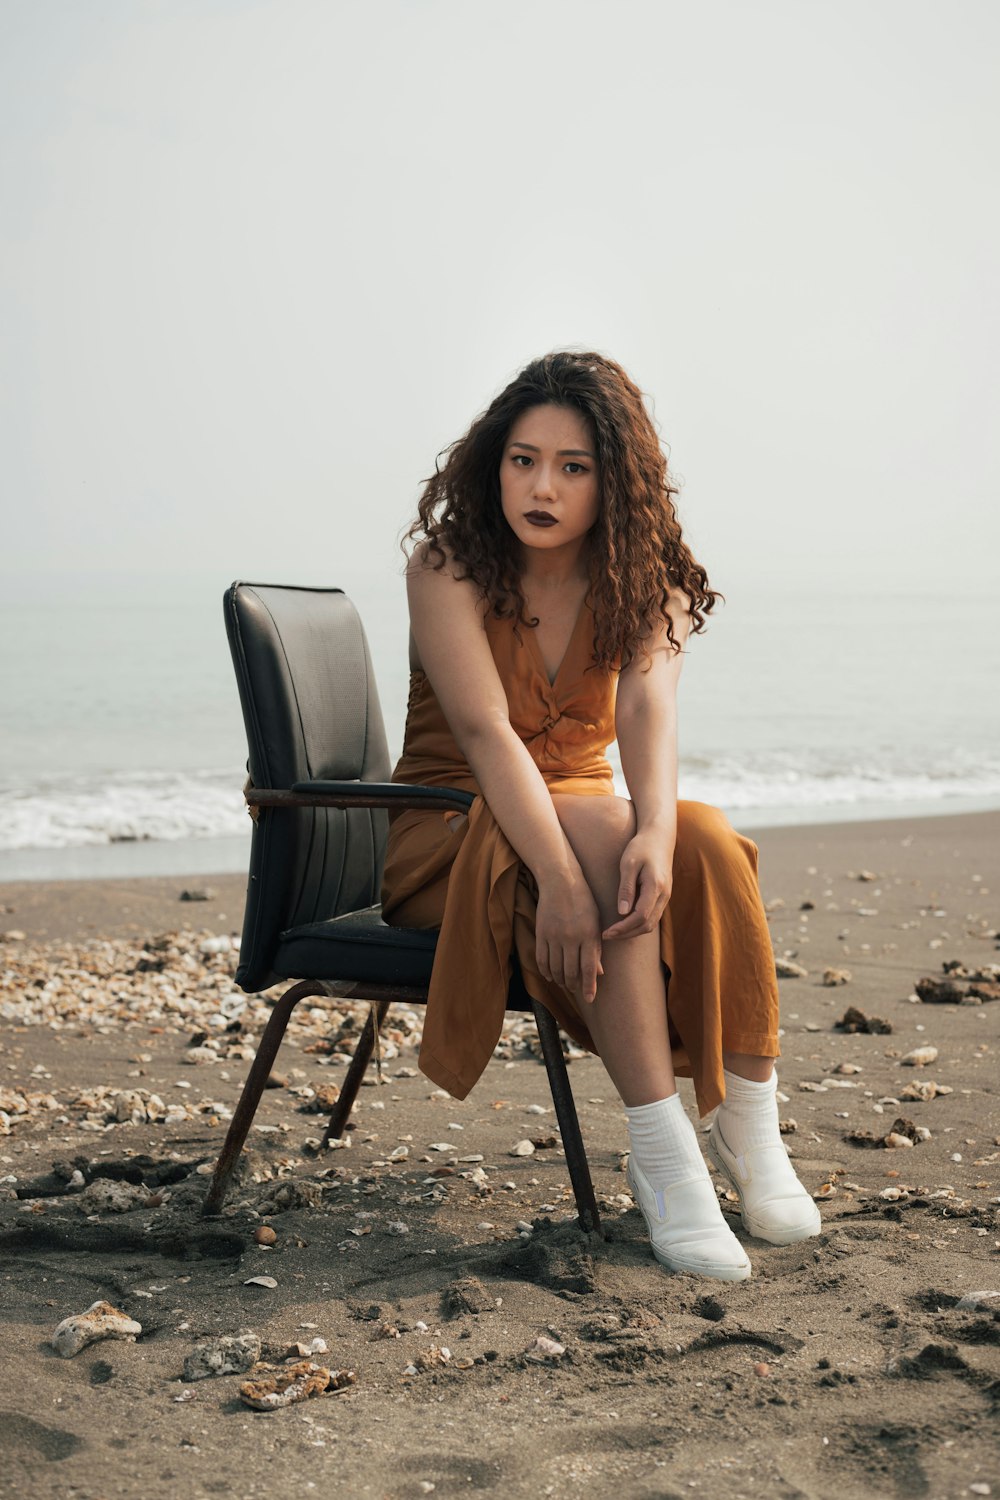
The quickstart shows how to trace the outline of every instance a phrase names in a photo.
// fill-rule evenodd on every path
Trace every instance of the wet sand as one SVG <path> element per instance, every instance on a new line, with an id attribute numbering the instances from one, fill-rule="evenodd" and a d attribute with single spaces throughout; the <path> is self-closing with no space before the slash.
<path id="1" fill-rule="evenodd" d="M 515 1020 L 470 1098 L 454 1102 L 415 1069 L 421 1010 L 390 1010 L 381 1085 L 370 1071 L 345 1148 L 315 1156 L 306 1143 L 322 1134 L 319 1091 L 335 1089 L 366 1006 L 304 1002 L 262 1102 L 243 1173 L 220 1219 L 201 1219 L 200 1200 L 269 1005 L 232 985 L 242 902 L 243 877 L 0 885 L 0 1179 L 1 1313 L 0 1494 L 74 1497 L 297 1494 L 334 1486 L 348 1496 L 551 1495 L 835 1497 L 1000 1494 L 1000 1296 L 976 1302 L 975 1293 L 1000 1292 L 1000 1002 L 921 1003 L 914 985 L 954 961 L 973 973 L 999 963 L 1000 813 L 754 831 L 776 956 L 808 972 L 781 980 L 784 1031 L 778 1068 L 787 1146 L 824 1216 L 821 1237 L 786 1249 L 747 1239 L 754 1277 L 735 1287 L 666 1272 L 656 1263 L 622 1171 L 627 1142 L 623 1111 L 598 1058 L 575 1055 L 569 1069 L 604 1221 L 603 1239 L 580 1233 L 532 1025 Z M 357 1377 L 347 1388 L 264 1414 L 239 1401 L 240 1374 L 185 1381 L 183 1363 L 200 1340 L 252 1329 L 275 1362 L 296 1342 L 326 1341 L 312 1361 Z M 101 1341 L 64 1360 L 47 1343 L 55 1325 L 104 1298 L 143 1326 L 136 1341 Z M 846 1033 L 834 1027 L 849 1006 L 889 1022 L 891 1033 Z M 132 1182 L 133 1207 L 114 1213 L 100 1204 L 109 1181 Z M 888 1135 L 901 1119 L 918 1143 L 891 1149 L 847 1137 Z M 916 1068 L 902 1059 L 922 1046 L 938 1049 L 934 1061 Z M 936 1098 L 904 1098 L 914 1081 L 939 1085 Z M 184 886 L 214 891 L 208 901 L 180 902 Z M 276 1232 L 273 1248 L 254 1241 L 264 1224 Z M 824 984 L 826 969 L 849 972 L 846 983 Z M 538 1143 L 530 1157 L 509 1154 L 524 1139 Z"/>

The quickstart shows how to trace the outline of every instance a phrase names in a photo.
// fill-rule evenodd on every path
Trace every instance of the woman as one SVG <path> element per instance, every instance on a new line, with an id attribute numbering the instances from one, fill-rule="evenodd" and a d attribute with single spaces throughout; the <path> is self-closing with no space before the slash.
<path id="1" fill-rule="evenodd" d="M 628 1177 L 662 1265 L 730 1281 L 749 1277 L 751 1262 L 728 1226 L 676 1088 L 675 1074 L 693 1076 L 700 1113 L 719 1107 L 708 1142 L 710 1157 L 739 1194 L 745 1229 L 773 1243 L 791 1243 L 820 1231 L 818 1210 L 795 1176 L 780 1138 L 775 1095 L 778 1013 L 774 960 L 757 882 L 757 848 L 710 805 L 677 800 L 676 693 L 687 635 L 700 630 L 717 597 L 682 538 L 665 460 L 641 393 L 618 364 L 596 353 L 555 352 L 529 364 L 447 452 L 447 461 L 424 485 L 407 573 L 412 675 L 404 747 L 393 780 L 465 788 L 477 794 L 469 815 L 409 811 L 392 816 L 383 886 L 383 916 L 391 924 L 440 928 L 420 1054 L 422 1071 L 463 1098 L 489 1061 L 502 1026 L 512 947 L 516 948 L 527 989 L 579 1043 L 600 1055 L 625 1105 L 631 1145 Z M 630 800 L 616 796 L 605 750 L 616 737 Z"/>

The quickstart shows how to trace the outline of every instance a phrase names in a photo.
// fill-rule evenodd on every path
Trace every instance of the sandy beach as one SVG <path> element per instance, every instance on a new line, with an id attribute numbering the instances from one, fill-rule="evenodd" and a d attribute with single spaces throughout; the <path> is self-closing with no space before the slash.
<path id="1" fill-rule="evenodd" d="M 268 1010 L 268 997 L 243 997 L 233 984 L 243 876 L 0 885 L 0 1231 L 3 1334 L 0 1493 L 23 1496 L 259 1497 L 327 1490 L 376 1500 L 500 1491 L 513 1496 L 818 1497 L 1000 1495 L 1000 1103 L 998 1099 L 1000 812 L 754 831 L 780 979 L 784 1030 L 778 1071 L 787 1146 L 824 1216 L 821 1237 L 784 1249 L 749 1240 L 723 1196 L 754 1265 L 751 1281 L 733 1286 L 668 1273 L 655 1262 L 623 1174 L 627 1139 L 622 1108 L 598 1058 L 574 1054 L 569 1069 L 603 1217 L 603 1238 L 580 1233 L 532 1024 L 514 1020 L 470 1098 L 453 1101 L 417 1071 L 420 1008 L 389 1011 L 381 1083 L 371 1068 L 343 1148 L 317 1155 L 324 1095 L 334 1095 L 366 1006 L 305 1001 L 291 1026 L 223 1216 L 203 1220 L 199 1203 Z M 283 1371 L 286 1357 L 341 1376 L 298 1404 L 264 1412 L 245 1405 L 239 1390 L 261 1370 L 192 1378 L 195 1346 L 247 1332 L 242 1347 Z M 130 1338 L 101 1340 L 64 1359 L 49 1343 L 56 1325 L 103 1299 L 142 1328 Z M 883 1029 L 838 1029 L 849 1007 Z"/>

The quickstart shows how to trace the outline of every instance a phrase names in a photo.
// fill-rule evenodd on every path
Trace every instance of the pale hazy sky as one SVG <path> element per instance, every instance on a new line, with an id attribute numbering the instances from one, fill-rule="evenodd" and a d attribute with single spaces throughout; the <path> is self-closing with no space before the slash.
<path id="1" fill-rule="evenodd" d="M 397 570 L 396 539 L 436 455 L 525 361 L 555 346 L 593 347 L 619 359 L 654 400 L 690 542 L 718 587 L 746 587 L 779 557 L 796 580 L 889 580 L 900 588 L 996 576 L 1000 554 L 998 510 L 998 7 L 993 0 L 715 0 L 503 0 L 0 0 L 0 480 L 4 505 L 0 571 L 214 572 L 288 582 L 339 583 L 361 570 Z"/>

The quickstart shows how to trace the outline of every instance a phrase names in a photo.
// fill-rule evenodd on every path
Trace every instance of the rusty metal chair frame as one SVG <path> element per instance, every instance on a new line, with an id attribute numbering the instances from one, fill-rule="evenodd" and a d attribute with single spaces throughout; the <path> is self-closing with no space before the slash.
<path id="1" fill-rule="evenodd" d="M 427 988 L 425 981 L 383 983 L 370 977 L 358 978 L 347 961 L 334 973 L 302 978 L 291 972 L 277 977 L 299 978 L 276 1002 L 262 1036 L 216 1164 L 202 1211 L 207 1217 L 219 1213 L 295 1006 L 304 998 L 316 996 L 369 1001 L 370 1010 L 323 1136 L 323 1145 L 343 1136 L 376 1044 L 376 1037 L 391 1003 L 426 1004 Z M 459 789 L 417 786 L 378 780 L 340 780 L 321 777 L 286 787 L 246 786 L 245 796 L 258 838 L 257 820 L 291 818 L 307 809 L 339 809 L 356 816 L 361 809 L 467 810 L 474 797 Z M 600 1232 L 600 1218 L 557 1024 L 550 1012 L 528 994 L 514 954 L 507 1009 L 534 1016 L 581 1226 L 587 1232 Z M 234 584 L 226 595 L 227 621 L 251 748 L 251 775 L 254 769 L 254 751 L 261 760 L 259 715 L 240 638 L 238 610 L 249 596 L 257 606 L 262 595 L 267 606 L 259 615 L 270 620 L 283 593 L 341 594 L 339 590 L 293 591 L 270 585 Z M 375 706 L 367 710 L 366 735 L 374 718 L 383 742 L 375 747 L 375 767 L 387 766 L 376 694 L 365 643 L 369 693 Z M 377 905 L 355 912 L 387 934 L 405 932 L 381 925 Z M 322 922 L 280 933 L 283 941 L 326 925 Z M 291 670 L 288 642 L 281 641 L 282 672 Z M 258 965 L 256 981 L 238 984 L 252 993 L 268 986 L 260 981 Z M 419 936 L 425 956 L 436 935 L 422 931 Z M 256 842 L 248 892 L 254 883 Z M 375 888 L 382 872 L 376 855 Z M 398 979 L 400 961 L 397 954 L 394 970 Z M 338 608 L 353 608 L 343 599 Z"/>

